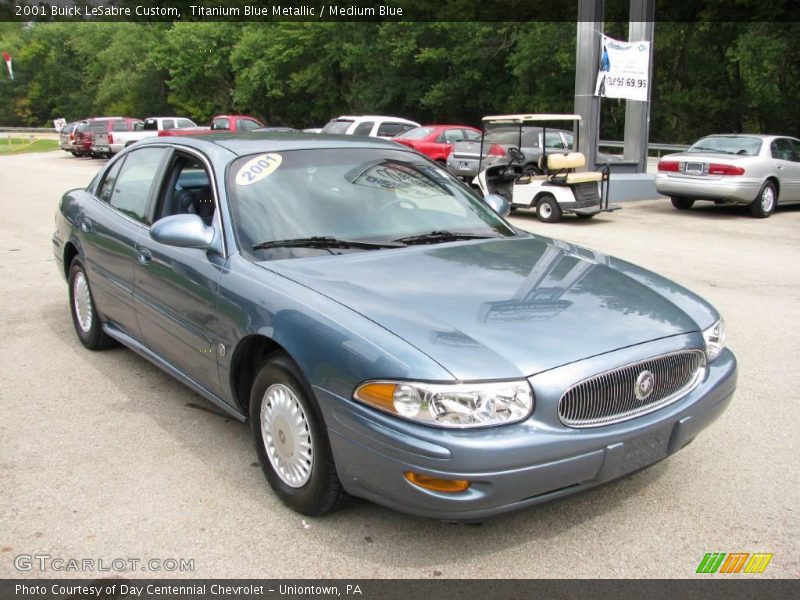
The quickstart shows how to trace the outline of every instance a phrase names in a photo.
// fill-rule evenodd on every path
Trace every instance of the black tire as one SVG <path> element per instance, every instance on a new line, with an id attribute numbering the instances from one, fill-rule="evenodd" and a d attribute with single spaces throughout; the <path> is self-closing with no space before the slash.
<path id="1" fill-rule="evenodd" d="M 536 217 L 543 222 L 550 223 L 554 223 L 560 220 L 563 213 L 554 196 L 547 194 L 540 197 L 536 205 Z"/>
<path id="2" fill-rule="evenodd" d="M 671 202 L 673 206 L 677 209 L 682 210 L 686 210 L 691 209 L 694 203 L 694 200 L 688 198 L 676 197 L 671 197 Z"/>
<path id="3" fill-rule="evenodd" d="M 529 163 L 523 167 L 522 174 L 523 175 L 537 176 L 543 174 L 536 164 Z"/>
<path id="4" fill-rule="evenodd" d="M 102 322 L 96 309 L 88 279 L 82 263 L 79 257 L 75 257 L 70 265 L 69 278 L 69 296 L 70 310 L 75 330 L 78 337 L 83 345 L 90 350 L 104 350 L 116 346 L 116 341 L 105 333 L 102 328 Z M 87 319 L 82 325 L 76 302 L 76 294 L 84 294 L 83 285 L 85 285 L 85 295 L 82 305 L 87 308 Z M 86 301 L 88 296 L 88 304 Z"/>
<path id="5" fill-rule="evenodd" d="M 296 364 L 285 353 L 277 352 L 267 357 L 256 376 L 250 392 L 250 419 L 258 458 L 269 485 L 282 502 L 299 513 L 311 516 L 322 515 L 342 505 L 348 498 L 338 478 L 325 425 L 313 394 Z M 267 392 L 274 389 L 284 393 L 289 389 L 295 397 L 289 395 L 280 400 L 299 410 L 297 414 L 305 423 L 305 427 L 310 443 L 310 458 L 304 462 L 310 463 L 310 473 L 304 481 L 295 481 L 298 487 L 289 484 L 273 465 L 265 438 L 265 428 L 262 423 L 262 408 L 265 402 L 276 401 L 267 399 Z M 288 429 L 289 424 L 281 421 L 279 413 L 273 422 L 271 431 L 275 434 L 272 455 L 281 461 L 286 452 L 278 449 L 279 446 L 293 445 L 295 432 Z M 292 460 L 295 455 L 293 451 L 287 458 Z"/>
<path id="6" fill-rule="evenodd" d="M 768 218 L 774 212 L 778 199 L 777 189 L 773 182 L 767 181 L 762 187 L 756 199 L 749 205 L 749 209 L 752 216 L 756 218 Z"/>
<path id="7" fill-rule="evenodd" d="M 71 151 L 71 154 L 75 157 L 80 157 L 81 155 L 81 153 L 75 151 Z"/>

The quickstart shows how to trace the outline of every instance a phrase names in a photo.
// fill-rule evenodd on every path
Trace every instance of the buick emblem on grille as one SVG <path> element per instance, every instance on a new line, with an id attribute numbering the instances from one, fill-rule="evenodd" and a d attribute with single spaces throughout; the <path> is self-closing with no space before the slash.
<path id="1" fill-rule="evenodd" d="M 634 390 L 635 395 L 638 400 L 643 401 L 649 397 L 653 391 L 654 387 L 654 378 L 653 373 L 648 370 L 643 370 L 638 376 L 635 383 Z"/>

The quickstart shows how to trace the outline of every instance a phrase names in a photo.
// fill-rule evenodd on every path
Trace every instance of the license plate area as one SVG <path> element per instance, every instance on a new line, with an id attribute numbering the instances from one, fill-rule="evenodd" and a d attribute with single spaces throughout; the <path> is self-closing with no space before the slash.
<path id="1" fill-rule="evenodd" d="M 687 174 L 698 175 L 702 175 L 704 172 L 704 163 L 698 162 L 685 162 L 684 165 L 684 172 Z"/>
<path id="2" fill-rule="evenodd" d="M 621 473 L 629 473 L 650 465 L 661 460 L 666 457 L 671 428 L 666 428 L 625 442 L 624 445 L 619 467 Z"/>

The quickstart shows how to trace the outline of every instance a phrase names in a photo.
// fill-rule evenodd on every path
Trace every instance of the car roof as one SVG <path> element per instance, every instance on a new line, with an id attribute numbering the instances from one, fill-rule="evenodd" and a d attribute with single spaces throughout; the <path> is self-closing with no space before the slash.
<path id="1" fill-rule="evenodd" d="M 343 115 L 331 120 L 379 120 L 377 119 L 386 120 L 390 120 L 417 125 L 415 121 L 413 121 L 401 117 L 380 115 Z"/>
<path id="2" fill-rule="evenodd" d="M 323 134 L 296 132 L 248 132 L 246 133 L 211 133 L 193 136 L 172 136 L 149 138 L 136 144 L 137 147 L 154 144 L 184 145 L 200 149 L 210 150 L 214 147 L 223 148 L 239 156 L 265 152 L 287 151 L 309 149 L 362 148 L 404 150 L 404 147 L 390 140 L 375 138 L 346 135 Z"/>
<path id="3" fill-rule="evenodd" d="M 482 117 L 482 121 L 489 123 L 507 123 L 518 124 L 530 122 L 557 121 L 582 121 L 581 116 L 576 114 L 512 114 L 508 115 L 495 115 Z"/>

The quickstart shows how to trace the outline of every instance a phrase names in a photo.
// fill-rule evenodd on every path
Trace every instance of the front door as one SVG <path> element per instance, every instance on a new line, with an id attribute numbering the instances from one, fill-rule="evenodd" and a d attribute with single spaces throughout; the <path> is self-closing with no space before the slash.
<path id="1" fill-rule="evenodd" d="M 219 320 L 216 314 L 217 308 L 218 284 L 225 259 L 221 252 L 191 248 L 183 248 L 165 245 L 153 240 L 148 231 L 138 239 L 135 290 L 134 296 L 143 340 L 150 349 L 204 388 L 221 397 L 221 387 L 217 366 Z M 180 214 L 195 214 L 220 232 L 214 191 L 208 171 L 196 157 L 176 151 L 171 158 L 161 186 L 153 218 L 154 223 L 162 217 Z"/>

